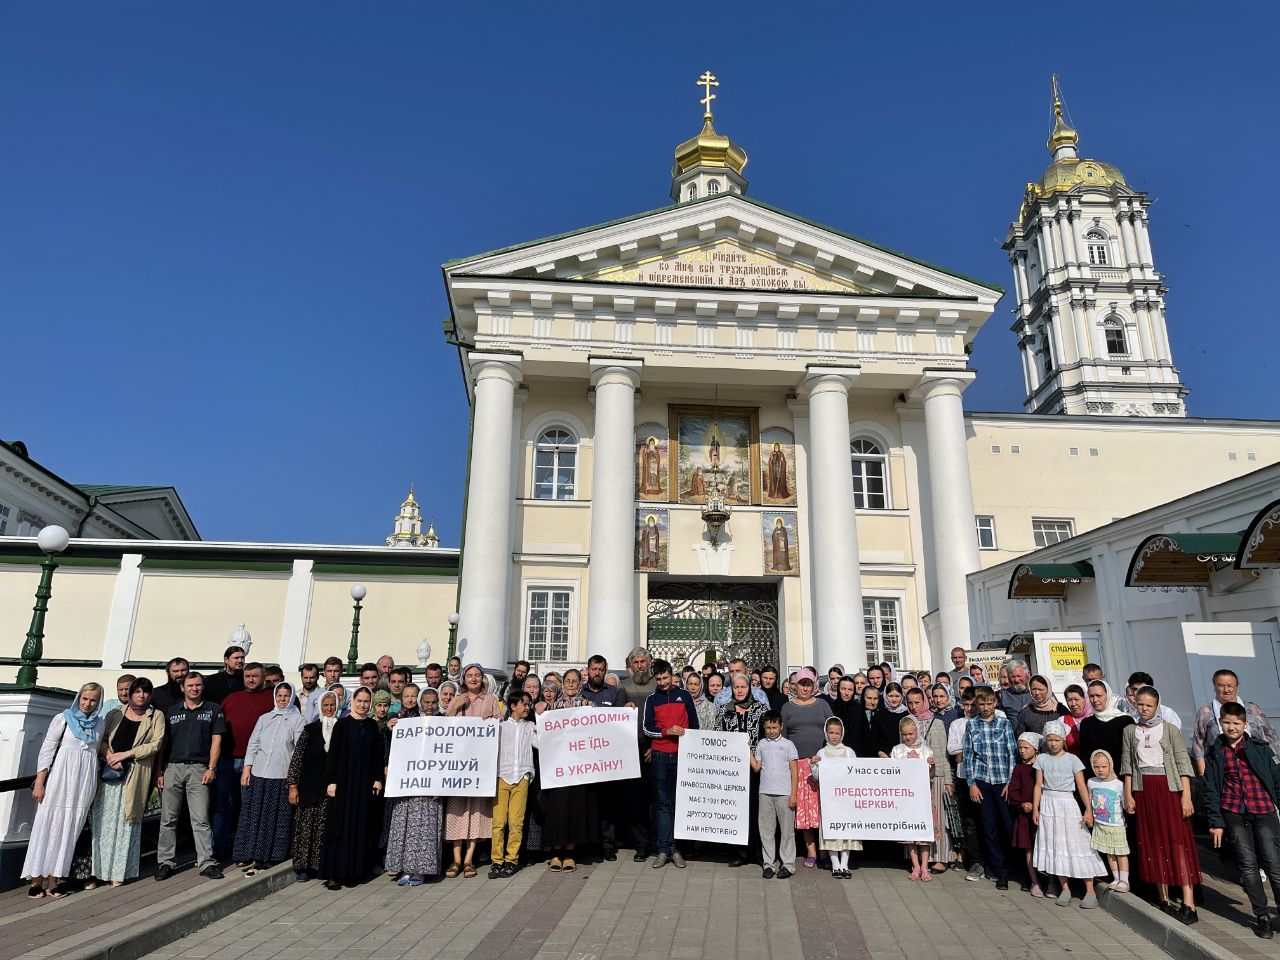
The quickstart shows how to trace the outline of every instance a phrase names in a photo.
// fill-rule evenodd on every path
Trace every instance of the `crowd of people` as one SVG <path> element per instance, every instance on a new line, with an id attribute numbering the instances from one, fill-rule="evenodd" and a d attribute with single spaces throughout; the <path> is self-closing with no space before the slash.
<path id="1" fill-rule="evenodd" d="M 521 660 L 503 684 L 477 664 L 428 664 L 421 682 L 387 655 L 348 676 L 339 657 L 301 667 L 296 685 L 276 666 L 247 661 L 243 648 L 226 649 L 223 669 L 204 677 L 179 656 L 169 661 L 162 685 L 126 673 L 111 699 L 93 682 L 48 726 L 32 791 L 38 806 L 23 871 L 32 898 L 64 896 L 75 845 L 87 823 L 92 834 L 92 886 L 138 877 L 142 818 L 156 787 L 161 808 L 156 880 L 166 880 L 177 866 L 177 831 L 185 806 L 201 875 L 218 880 L 229 864 L 247 876 L 290 859 L 299 880 L 317 879 L 333 891 L 384 875 L 403 886 L 476 875 L 487 847 L 488 877 L 503 880 L 533 861 L 554 872 L 574 872 L 584 849 L 611 862 L 628 846 L 635 862 L 684 868 L 687 856 L 715 856 L 714 844 L 676 841 L 674 825 L 679 739 L 691 728 L 743 733 L 751 746 L 749 843 L 722 850 L 732 868 L 756 864 L 766 879 L 788 879 L 798 869 L 826 869 L 836 880 L 850 877 L 865 841 L 823 836 L 819 783 L 823 762 L 860 756 L 928 765 L 933 839 L 900 844 L 910 880 L 925 883 L 952 869 L 1006 891 L 1013 873 L 1026 893 L 1064 905 L 1097 906 L 1096 880 L 1124 893 L 1133 878 L 1152 886 L 1159 907 L 1188 925 L 1199 919 L 1193 894 L 1201 874 L 1191 824 L 1198 792 L 1214 845 L 1232 844 L 1260 937 L 1272 937 L 1280 921 L 1267 903 L 1262 870 L 1280 904 L 1280 739 L 1259 706 L 1240 698 L 1236 674 L 1222 669 L 1214 676 L 1215 698 L 1197 712 L 1189 743 L 1149 673 L 1133 672 L 1119 696 L 1094 662 L 1060 692 L 1020 660 L 1008 659 L 991 679 L 957 646 L 949 672 L 903 671 L 886 662 L 850 673 L 837 663 L 821 678 L 811 666 L 787 674 L 740 660 L 678 669 L 637 646 L 619 674 L 599 655 L 579 669 L 537 675 Z M 499 719 L 498 774 L 493 797 L 383 796 L 392 732 L 401 719 L 444 715 Z M 539 783 L 537 714 L 593 705 L 635 708 L 641 779 L 545 788 Z"/>

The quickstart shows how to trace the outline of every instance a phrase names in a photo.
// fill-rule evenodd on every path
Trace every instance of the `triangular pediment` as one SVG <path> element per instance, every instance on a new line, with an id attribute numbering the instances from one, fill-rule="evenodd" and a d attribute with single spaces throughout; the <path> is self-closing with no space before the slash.
<path id="1" fill-rule="evenodd" d="M 871 295 L 900 295 L 971 299 L 994 304 L 1002 289 L 935 266 L 738 195 L 723 195 L 652 211 L 623 219 L 445 264 L 449 276 L 477 275 L 602 282 L 648 286 L 701 287 L 750 291 L 800 291 Z"/>

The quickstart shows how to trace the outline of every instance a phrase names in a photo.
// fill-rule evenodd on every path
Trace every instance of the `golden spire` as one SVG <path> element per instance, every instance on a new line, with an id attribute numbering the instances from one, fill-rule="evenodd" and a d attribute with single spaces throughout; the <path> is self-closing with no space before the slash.
<path id="1" fill-rule="evenodd" d="M 713 126 L 712 101 L 718 97 L 711 89 L 719 86 L 719 80 L 707 69 L 695 84 L 704 88 L 705 96 L 698 102 L 704 106 L 703 127 L 699 134 L 676 147 L 674 176 L 700 164 L 712 167 L 726 167 L 739 175 L 747 161 L 746 152 L 729 138 L 718 133 Z"/>
<path id="2" fill-rule="evenodd" d="M 1054 73 L 1051 80 L 1053 96 L 1053 104 L 1054 126 L 1046 145 L 1052 154 L 1058 159 L 1058 151 L 1065 148 L 1071 150 L 1066 156 L 1075 156 L 1075 149 L 1079 139 L 1079 133 L 1068 124 L 1063 115 L 1063 105 L 1058 76 Z"/>
<path id="3" fill-rule="evenodd" d="M 413 485 L 411 483 L 407 499 L 402 503 L 402 507 L 417 506 L 417 503 L 415 497 Z"/>
<path id="4" fill-rule="evenodd" d="M 712 115 L 711 102 L 716 99 L 716 95 L 710 91 L 713 86 L 718 87 L 719 83 L 716 77 L 708 70 L 697 80 L 697 85 L 704 87 L 705 91 L 705 95 L 699 102 L 704 105 L 704 120 L 709 121 L 712 119 Z"/>

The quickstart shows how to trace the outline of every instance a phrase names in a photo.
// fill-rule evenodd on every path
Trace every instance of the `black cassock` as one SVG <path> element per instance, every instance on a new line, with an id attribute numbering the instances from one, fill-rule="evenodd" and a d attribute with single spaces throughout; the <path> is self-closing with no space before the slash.
<path id="1" fill-rule="evenodd" d="M 353 884 L 370 879 L 376 867 L 376 855 L 381 823 L 372 789 L 374 782 L 382 780 L 384 764 L 384 739 L 375 720 L 371 718 L 361 720 L 348 716 L 339 719 L 335 725 L 326 759 L 327 783 L 336 783 L 336 796 L 330 799 L 325 825 L 325 842 L 321 857 L 319 875 L 321 879 Z"/>

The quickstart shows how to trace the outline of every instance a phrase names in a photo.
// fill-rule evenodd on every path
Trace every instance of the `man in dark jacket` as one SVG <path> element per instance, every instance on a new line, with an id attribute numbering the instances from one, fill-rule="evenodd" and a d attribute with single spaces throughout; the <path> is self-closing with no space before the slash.
<path id="1" fill-rule="evenodd" d="M 1255 739 L 1248 734 L 1248 717 L 1244 706 L 1233 701 L 1220 705 L 1221 733 L 1211 745 L 1205 760 L 1205 804 L 1214 848 L 1220 847 L 1225 833 L 1229 842 L 1235 844 L 1242 885 L 1256 917 L 1255 935 L 1269 940 L 1280 927 L 1280 917 L 1270 916 L 1266 894 L 1258 869 L 1266 871 L 1276 902 L 1280 906 L 1280 822 L 1277 816 L 1277 800 L 1280 795 L 1280 762 L 1267 741 Z"/>

